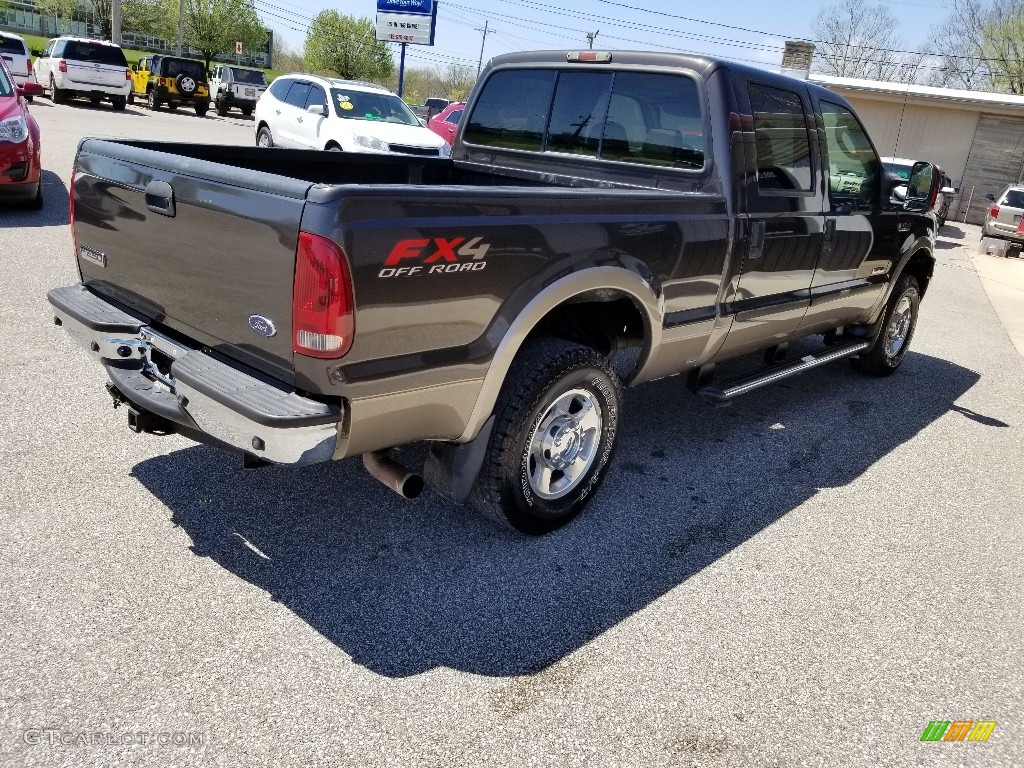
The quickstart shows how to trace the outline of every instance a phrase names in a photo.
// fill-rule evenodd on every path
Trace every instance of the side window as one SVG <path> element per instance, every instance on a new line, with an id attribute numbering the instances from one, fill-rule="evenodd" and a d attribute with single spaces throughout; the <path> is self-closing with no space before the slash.
<path id="1" fill-rule="evenodd" d="M 600 155 L 602 159 L 692 170 L 703 169 L 705 157 L 704 127 L 698 86 L 692 78 L 676 75 L 621 72 L 615 75 L 603 137 Z"/>
<path id="2" fill-rule="evenodd" d="M 800 96 L 794 91 L 751 83 L 749 89 L 754 127 L 757 161 L 757 179 L 759 192 L 789 194 L 812 191 L 813 187 L 810 141 L 806 117 Z"/>
<path id="3" fill-rule="evenodd" d="M 290 105 L 301 109 L 305 109 L 306 100 L 310 87 L 308 83 L 300 81 L 295 81 L 291 86 L 285 98 L 285 102 Z"/>
<path id="4" fill-rule="evenodd" d="M 597 157 L 606 115 L 613 76 L 609 73 L 575 72 L 563 72 L 559 77 L 549 121 L 546 150 L 552 152 L 560 152 Z"/>
<path id="5" fill-rule="evenodd" d="M 456 125 L 458 124 L 463 113 L 463 110 L 459 109 L 458 110 L 454 110 L 445 118 L 445 122 Z"/>
<path id="6" fill-rule="evenodd" d="M 820 104 L 825 135 L 829 173 L 829 192 L 833 208 L 842 204 L 874 205 L 879 195 L 879 183 L 881 176 L 881 163 L 870 143 L 866 133 L 853 113 L 844 107 L 822 100 Z"/>
<path id="7" fill-rule="evenodd" d="M 470 117 L 463 138 L 466 143 L 504 148 L 540 151 L 557 74 L 551 70 L 509 70 L 494 73 L 487 81 Z"/>
<path id="8" fill-rule="evenodd" d="M 306 99 L 304 109 L 308 109 L 309 106 L 314 105 L 322 106 L 326 109 L 328 105 L 326 95 L 323 89 L 316 85 L 310 85 L 308 95 Z"/>

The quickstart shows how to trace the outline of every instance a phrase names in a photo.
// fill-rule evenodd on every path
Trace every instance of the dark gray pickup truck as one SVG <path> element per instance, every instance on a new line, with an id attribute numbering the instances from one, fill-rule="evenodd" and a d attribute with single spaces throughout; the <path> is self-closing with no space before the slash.
<path id="1" fill-rule="evenodd" d="M 115 405 L 125 403 L 132 430 L 183 435 L 241 453 L 246 463 L 306 464 L 361 455 L 370 473 L 409 497 L 424 483 L 527 534 L 551 531 L 576 515 L 597 489 L 620 428 L 622 387 L 687 372 L 691 389 L 714 404 L 841 357 L 871 375 L 896 371 L 907 351 L 933 269 L 934 221 L 926 213 L 937 190 L 932 166 L 916 165 L 905 203 L 891 203 L 892 182 L 856 115 L 844 98 L 814 85 L 730 63 L 671 54 L 585 51 L 512 54 L 492 60 L 470 98 L 449 159 L 87 139 L 79 147 L 72 184 L 72 224 L 81 283 L 49 292 L 55 319 L 105 367 Z M 764 349 L 765 368 L 730 382 L 715 379 L 716 362 Z M 422 475 L 398 463 L 388 449 L 430 440 Z M 816 333 L 823 337 L 821 352 L 786 360 L 787 343 Z"/>

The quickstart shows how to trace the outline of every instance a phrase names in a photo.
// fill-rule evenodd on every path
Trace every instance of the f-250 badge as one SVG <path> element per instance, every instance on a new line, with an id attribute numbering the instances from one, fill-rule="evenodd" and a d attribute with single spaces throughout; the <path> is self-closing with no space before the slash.
<path id="1" fill-rule="evenodd" d="M 487 265 L 485 258 L 491 246 L 480 237 L 469 239 L 462 237 L 451 238 L 413 239 L 400 241 L 395 245 L 385 263 L 384 267 L 378 274 L 379 278 L 404 277 L 418 275 L 431 275 L 482 271 Z"/>

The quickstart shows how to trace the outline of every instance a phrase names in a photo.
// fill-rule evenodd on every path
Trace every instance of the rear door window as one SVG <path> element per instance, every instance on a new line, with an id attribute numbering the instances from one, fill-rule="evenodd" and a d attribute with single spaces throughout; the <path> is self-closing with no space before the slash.
<path id="1" fill-rule="evenodd" d="M 810 140 L 805 110 L 800 95 L 794 91 L 750 82 L 749 90 L 754 126 L 757 160 L 757 181 L 760 194 L 791 194 L 813 191 L 813 181 Z"/>
<path id="2" fill-rule="evenodd" d="M 284 102 L 301 110 L 305 109 L 306 99 L 311 86 L 306 82 L 297 81 L 292 84 L 284 100 Z"/>

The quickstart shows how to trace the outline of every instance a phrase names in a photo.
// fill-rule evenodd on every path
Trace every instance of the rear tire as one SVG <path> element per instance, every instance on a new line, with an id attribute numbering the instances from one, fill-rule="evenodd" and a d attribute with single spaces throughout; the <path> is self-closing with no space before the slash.
<path id="1" fill-rule="evenodd" d="M 216 112 L 218 116 L 222 117 L 226 117 L 228 113 L 229 108 L 224 100 L 218 100 L 216 103 Z"/>
<path id="2" fill-rule="evenodd" d="M 198 117 L 204 117 L 207 113 L 210 105 L 203 103 L 196 103 L 194 109 L 195 107 L 195 112 Z"/>
<path id="3" fill-rule="evenodd" d="M 920 290 L 916 278 L 910 274 L 902 274 L 893 291 L 880 324 L 880 330 L 873 346 L 867 351 L 850 360 L 856 370 L 875 376 L 888 376 L 895 372 L 902 363 L 912 340 L 918 316 L 920 303 Z"/>
<path id="4" fill-rule="evenodd" d="M 134 104 L 135 99 L 134 98 L 134 93 L 130 90 L 129 93 L 126 98 L 126 103 L 129 104 Z"/>
<path id="5" fill-rule="evenodd" d="M 127 97 L 114 97 L 112 100 L 112 106 L 115 111 L 124 111 L 126 107 L 127 101 Z"/>
<path id="6" fill-rule="evenodd" d="M 51 101 L 55 104 L 60 104 L 65 103 L 66 97 L 62 90 L 58 88 L 52 75 L 50 76 L 50 89 Z"/>
<path id="7" fill-rule="evenodd" d="M 485 516 L 522 533 L 538 536 L 563 526 L 579 514 L 598 488 L 613 451 L 621 410 L 621 384 L 606 358 L 591 348 L 561 339 L 545 338 L 527 342 L 517 356 L 504 383 L 495 408 L 495 420 L 483 466 L 468 502 Z"/>
<path id="8" fill-rule="evenodd" d="M 241 112 L 243 116 L 248 117 L 253 114 L 253 108 L 249 107 L 242 107 Z"/>

